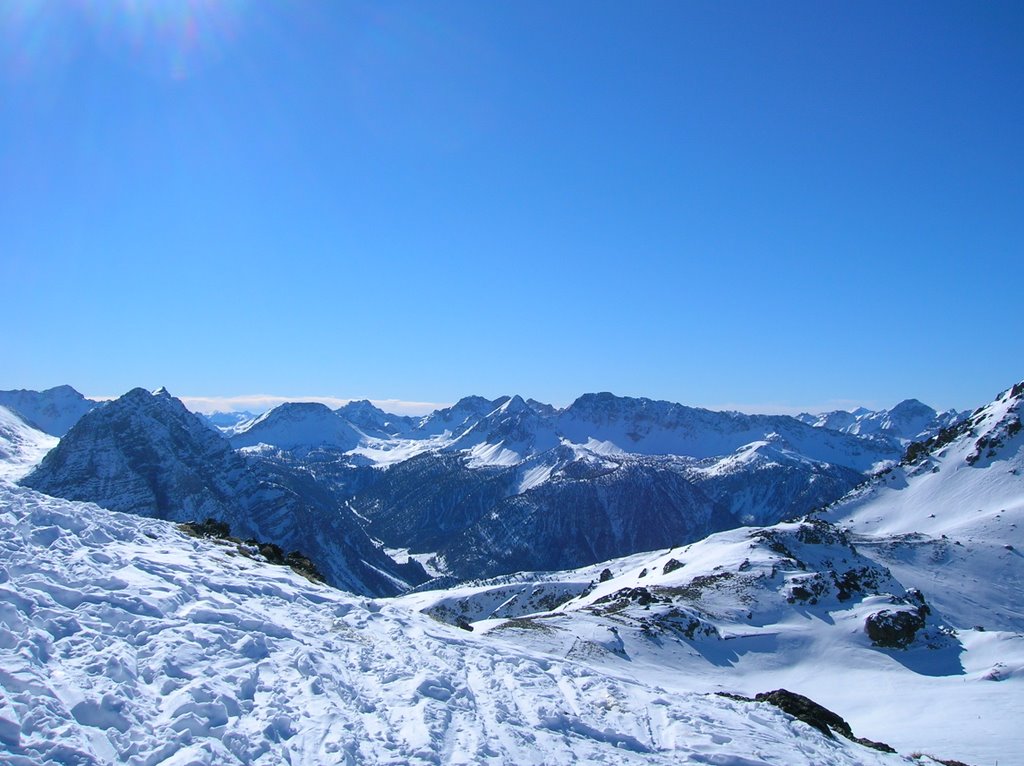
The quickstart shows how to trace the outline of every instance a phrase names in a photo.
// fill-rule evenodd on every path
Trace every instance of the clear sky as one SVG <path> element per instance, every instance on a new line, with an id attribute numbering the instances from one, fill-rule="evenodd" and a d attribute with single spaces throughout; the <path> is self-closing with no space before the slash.
<path id="1" fill-rule="evenodd" d="M 973 408 L 1024 376 L 1024 4 L 1017 2 L 622 2 L 550 0 L 503 2 L 349 2 L 333 0 L 3 0 L 0 20 L 0 388 L 43 388 L 67 382 L 90 396 L 163 385 L 178 396 L 278 395 L 449 402 L 467 394 L 518 393 L 560 405 L 599 389 L 707 406 L 770 410 L 892 404 L 913 395 L 937 407 Z"/>

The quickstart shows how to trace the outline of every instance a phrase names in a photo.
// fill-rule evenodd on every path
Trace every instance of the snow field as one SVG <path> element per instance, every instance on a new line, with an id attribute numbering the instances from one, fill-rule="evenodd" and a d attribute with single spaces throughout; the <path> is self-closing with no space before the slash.
<path id="1" fill-rule="evenodd" d="M 841 740 L 829 740 L 771 706 L 745 704 L 714 696 L 668 690 L 653 682 L 541 653 L 500 636 L 478 636 L 438 623 L 396 602 L 370 601 L 310 583 L 289 570 L 248 560 L 213 542 L 185 537 L 167 523 L 122 515 L 0 483 L 0 755 L 15 766 L 43 763 L 252 764 L 679 764 L 883 764 L 903 761 Z"/>

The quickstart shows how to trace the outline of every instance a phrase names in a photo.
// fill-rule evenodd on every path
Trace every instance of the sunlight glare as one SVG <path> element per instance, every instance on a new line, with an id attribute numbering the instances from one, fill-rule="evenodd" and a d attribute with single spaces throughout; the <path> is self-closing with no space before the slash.
<path id="1" fill-rule="evenodd" d="M 157 74 L 177 79 L 188 78 L 222 56 L 237 35 L 243 0 L 83 0 L 86 15 L 98 31 L 100 44 L 111 53 L 121 56 L 127 53 L 135 64 L 151 69 Z"/>
<path id="2" fill-rule="evenodd" d="M 1 62 L 7 75 L 21 77 L 66 64 L 85 46 L 94 46 L 111 59 L 162 77 L 186 80 L 221 58 L 238 35 L 246 0 L 75 0 L 55 4 L 42 0 L 5 0 L 0 6 L 0 38 L 6 51 Z"/>

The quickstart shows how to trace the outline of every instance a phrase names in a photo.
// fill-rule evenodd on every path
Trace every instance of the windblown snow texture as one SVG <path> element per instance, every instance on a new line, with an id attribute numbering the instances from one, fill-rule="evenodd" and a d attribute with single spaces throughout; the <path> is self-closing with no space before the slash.
<path id="1" fill-rule="evenodd" d="M 814 730 L 773 706 L 665 688 L 655 681 L 615 673 L 579 660 L 547 655 L 497 635 L 477 637 L 391 603 L 370 601 L 310 583 L 288 570 L 232 555 L 232 547 L 185 537 L 165 522 L 121 515 L 0 483 L 0 755 L 13 766 L 47 763 L 112 764 L 411 764 L 659 764 L 698 763 L 881 766 L 905 761 Z"/>

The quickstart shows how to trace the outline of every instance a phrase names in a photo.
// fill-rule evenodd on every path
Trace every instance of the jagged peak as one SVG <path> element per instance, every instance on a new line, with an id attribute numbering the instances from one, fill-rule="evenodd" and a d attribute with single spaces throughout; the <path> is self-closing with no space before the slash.
<path id="1" fill-rule="evenodd" d="M 142 387 L 136 387 L 131 389 L 118 398 L 113 400 L 110 404 L 117 405 L 127 403 L 136 403 L 147 402 L 157 397 L 154 392 Z"/>
<path id="2" fill-rule="evenodd" d="M 151 391 L 137 386 L 116 399 L 110 401 L 86 414 L 80 422 L 88 422 L 88 418 L 94 414 L 104 413 L 113 414 L 129 410 L 145 411 L 151 416 L 158 413 L 165 413 L 169 416 L 179 417 L 184 415 L 201 426 L 203 430 L 207 430 L 203 424 L 200 416 L 192 412 L 178 399 L 162 388 L 155 391 Z"/>
<path id="3" fill-rule="evenodd" d="M 1022 380 L 1001 393 L 997 400 L 1004 401 L 1011 399 L 1019 399 L 1024 398 L 1024 380 Z"/>
<path id="4" fill-rule="evenodd" d="M 536 400 L 532 398 L 527 398 L 526 403 L 538 413 L 551 415 L 557 412 L 557 408 L 550 404 Z"/>
<path id="5" fill-rule="evenodd" d="M 378 413 L 384 413 L 381 409 L 377 407 L 368 399 L 362 399 L 358 400 L 351 400 L 334 411 L 341 413 L 348 412 L 364 412 L 368 411 Z"/>
<path id="6" fill-rule="evenodd" d="M 524 399 L 517 394 L 510 397 L 502 397 L 506 400 L 500 404 L 496 411 L 506 414 L 512 414 L 522 412 L 534 412 Z"/>

